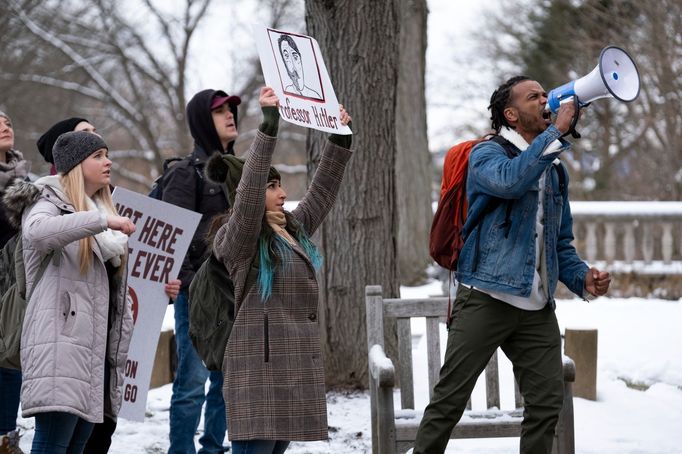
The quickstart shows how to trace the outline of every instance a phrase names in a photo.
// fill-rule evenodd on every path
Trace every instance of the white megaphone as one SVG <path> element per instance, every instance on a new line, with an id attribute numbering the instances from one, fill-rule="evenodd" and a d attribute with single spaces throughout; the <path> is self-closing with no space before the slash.
<path id="1" fill-rule="evenodd" d="M 608 46 L 601 51 L 598 64 L 589 74 L 549 91 L 546 108 L 556 115 L 561 103 L 576 96 L 580 106 L 584 106 L 596 99 L 607 97 L 613 97 L 622 102 L 630 102 L 638 97 L 640 89 L 640 78 L 635 62 L 623 49 L 615 46 Z"/>

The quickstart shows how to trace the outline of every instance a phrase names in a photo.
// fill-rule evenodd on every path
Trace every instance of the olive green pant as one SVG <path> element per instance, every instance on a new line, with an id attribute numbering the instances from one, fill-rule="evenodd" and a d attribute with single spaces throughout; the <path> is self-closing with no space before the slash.
<path id="1" fill-rule="evenodd" d="M 452 311 L 453 319 L 450 326 L 444 363 L 430 402 L 426 409 L 417 434 L 413 454 L 426 454 L 443 453 L 453 429 L 461 417 L 479 375 L 484 369 L 495 350 L 500 347 L 512 363 L 515 376 L 524 399 L 524 409 L 520 447 L 521 454 L 551 454 L 555 428 L 563 400 L 563 377 L 560 333 L 554 311 L 548 306 L 538 311 L 528 311 L 516 308 L 477 290 L 459 285 Z"/>

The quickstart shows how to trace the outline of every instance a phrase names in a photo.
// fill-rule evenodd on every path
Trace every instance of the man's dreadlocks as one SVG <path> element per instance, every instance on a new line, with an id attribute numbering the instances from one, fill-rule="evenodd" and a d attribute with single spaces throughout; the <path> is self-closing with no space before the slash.
<path id="1" fill-rule="evenodd" d="M 497 133 L 499 133 L 502 126 L 510 127 L 504 115 L 504 110 L 508 107 L 511 96 L 511 91 L 514 86 L 520 82 L 527 80 L 531 80 L 528 76 L 516 76 L 509 79 L 495 90 L 491 97 L 488 108 L 491 112 L 491 127 Z"/>

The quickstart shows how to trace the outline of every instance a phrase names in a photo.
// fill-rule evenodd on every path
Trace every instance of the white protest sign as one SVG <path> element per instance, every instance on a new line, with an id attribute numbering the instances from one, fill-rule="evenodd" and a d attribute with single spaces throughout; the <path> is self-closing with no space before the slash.
<path id="1" fill-rule="evenodd" d="M 280 115 L 284 120 L 297 125 L 337 134 L 352 134 L 350 128 L 341 124 L 339 116 L 339 104 L 337 99 L 317 42 L 313 37 L 274 29 L 257 24 L 253 29 L 266 84 L 274 90 L 280 101 Z"/>
<path id="2" fill-rule="evenodd" d="M 164 290 L 164 284 L 168 281 L 176 278 L 179 272 L 186 252 L 201 218 L 200 214 L 121 188 L 116 188 L 112 196 L 119 214 L 130 218 L 136 226 L 136 230 L 129 239 L 128 278 L 129 294 L 133 307 L 134 328 L 124 373 L 123 402 L 119 416 L 134 421 L 144 421 L 147 397 L 157 345 L 162 323 L 168 303 L 168 298 Z"/>

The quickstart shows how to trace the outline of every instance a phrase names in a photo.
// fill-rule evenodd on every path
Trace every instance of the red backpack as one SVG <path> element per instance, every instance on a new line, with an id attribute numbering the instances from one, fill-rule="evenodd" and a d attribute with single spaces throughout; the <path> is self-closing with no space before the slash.
<path id="1" fill-rule="evenodd" d="M 462 142 L 454 146 L 447 152 L 443 168 L 443 175 L 440 199 L 431 227 L 429 247 L 430 256 L 441 266 L 452 271 L 456 271 L 459 254 L 464 242 L 462 235 L 462 229 L 466 220 L 468 205 L 466 195 L 466 182 L 469 157 L 471 149 L 485 139 L 476 139 Z"/>

